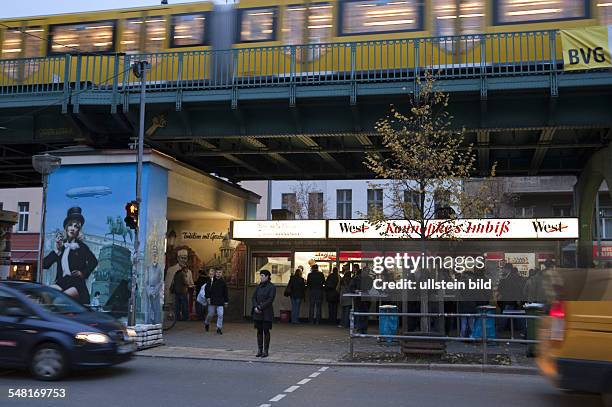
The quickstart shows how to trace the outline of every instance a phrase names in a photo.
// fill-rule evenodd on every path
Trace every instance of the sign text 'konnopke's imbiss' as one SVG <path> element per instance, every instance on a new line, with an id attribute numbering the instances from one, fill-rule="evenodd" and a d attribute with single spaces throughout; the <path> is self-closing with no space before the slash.
<path id="1" fill-rule="evenodd" d="M 303 220 L 261 221 L 232 221 L 232 239 L 311 239 L 315 238 L 346 239 L 417 239 L 423 236 L 430 239 L 578 239 L 578 218 L 543 218 L 541 219 L 471 219 L 449 220 L 432 220 L 425 222 L 424 233 L 420 222 L 412 220 L 391 220 L 374 224 L 366 220 Z"/>

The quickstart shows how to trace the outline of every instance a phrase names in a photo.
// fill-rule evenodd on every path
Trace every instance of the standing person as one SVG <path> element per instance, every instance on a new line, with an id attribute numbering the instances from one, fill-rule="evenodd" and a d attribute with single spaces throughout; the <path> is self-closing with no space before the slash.
<path id="1" fill-rule="evenodd" d="M 309 292 L 309 320 L 311 324 L 320 324 L 321 316 L 321 309 L 323 293 L 325 278 L 322 272 L 320 272 L 316 263 L 311 265 L 311 271 L 307 278 L 307 285 Z"/>
<path id="2" fill-rule="evenodd" d="M 215 271 L 214 278 L 211 283 L 206 285 L 206 296 L 209 300 L 208 311 L 205 321 L 205 330 L 209 331 L 210 320 L 217 314 L 216 330 L 217 334 L 222 334 L 224 310 L 224 306 L 227 306 L 229 302 L 228 291 L 227 285 L 222 277 L 222 269 L 216 269 Z"/>
<path id="3" fill-rule="evenodd" d="M 185 274 L 186 281 L 187 287 L 187 292 L 190 292 L 189 288 L 193 288 L 195 285 L 193 281 L 192 273 L 188 266 L 189 254 L 188 250 L 184 249 L 180 249 L 177 253 L 177 263 L 167 269 L 165 280 L 165 285 L 166 289 L 170 288 L 173 281 L 175 273 L 179 270 L 183 270 Z M 171 298 L 169 292 L 166 292 L 165 301 L 170 302 Z"/>
<path id="4" fill-rule="evenodd" d="M 295 271 L 294 275 L 291 277 L 287 287 L 292 306 L 291 315 L 291 324 L 299 324 L 299 320 L 301 304 L 305 297 L 305 282 L 302 276 L 302 270 L 298 267 Z"/>
<path id="5" fill-rule="evenodd" d="M 207 281 L 207 274 L 205 269 L 201 269 L 198 274 L 198 278 L 195 282 L 195 292 L 197 297 Z M 197 315 L 200 320 L 204 321 L 205 315 L 204 306 L 200 302 L 196 301 L 195 306 Z"/>
<path id="6" fill-rule="evenodd" d="M 341 323 L 339 327 L 349 328 L 350 322 L 350 311 L 352 307 L 352 297 L 345 297 L 344 294 L 351 293 L 350 286 L 352 276 L 348 266 L 346 264 L 343 268 L 343 275 L 340 284 L 340 303 L 342 310 Z"/>
<path id="7" fill-rule="evenodd" d="M 53 264 L 57 263 L 56 275 L 54 287 L 61 290 L 66 294 L 75 299 L 82 304 L 90 304 L 90 297 L 86 281 L 97 265 L 98 261 L 95 256 L 83 240 L 82 230 L 85 220 L 80 207 L 72 207 L 67 211 L 67 215 L 63 222 L 64 233 L 58 233 L 56 237 L 56 247 L 43 260 L 43 269 L 49 269 Z"/>
<path id="8" fill-rule="evenodd" d="M 350 289 L 354 292 L 359 290 L 362 295 L 370 290 L 373 285 L 373 280 L 369 275 L 369 271 L 367 267 L 364 267 L 362 271 L 358 264 L 354 264 L 355 276 L 351 281 Z M 357 328 L 361 334 L 367 333 L 368 323 L 368 316 L 361 316 L 357 318 Z M 369 312 L 371 303 L 369 301 L 358 298 L 356 301 L 356 307 L 358 312 Z"/>
<path id="9" fill-rule="evenodd" d="M 177 321 L 187 321 L 189 316 L 188 314 L 187 295 L 188 291 L 187 278 L 184 270 L 180 268 L 174 275 L 174 276 L 171 288 L 175 296 L 175 317 Z"/>
<path id="10" fill-rule="evenodd" d="M 333 267 L 331 275 L 329 274 L 325 282 L 325 292 L 326 300 L 328 304 L 328 319 L 330 324 L 337 324 L 337 313 L 339 298 L 338 288 L 340 283 L 340 278 L 339 273 L 337 267 Z"/>
<path id="11" fill-rule="evenodd" d="M 252 297 L 252 316 L 257 334 L 258 352 L 256 357 L 268 357 L 270 339 L 270 333 L 274 316 L 273 303 L 276 293 L 276 287 L 270 281 L 271 273 L 265 269 L 260 271 L 260 283 L 255 290 Z"/>

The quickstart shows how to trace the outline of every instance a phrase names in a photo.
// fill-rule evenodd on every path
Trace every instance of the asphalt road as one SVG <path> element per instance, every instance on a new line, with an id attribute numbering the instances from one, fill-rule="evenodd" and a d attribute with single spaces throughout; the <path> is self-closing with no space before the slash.
<path id="1" fill-rule="evenodd" d="M 0 406 L 23 405 L 109 407 L 136 406 L 207 407 L 225 406 L 232 407 L 308 407 L 331 406 L 345 407 L 372 406 L 413 406 L 426 407 L 431 406 L 468 407 L 481 406 L 508 407 L 525 406 L 576 406 L 585 407 L 602 405 L 598 396 L 583 394 L 565 394 L 553 388 L 542 377 L 525 375 L 440 372 L 382 368 L 324 367 L 312 366 L 137 357 L 132 361 L 117 367 L 73 375 L 61 382 L 47 383 L 35 381 L 24 372 L 14 371 L 0 371 Z M 7 397 L 9 388 L 51 388 L 66 388 L 66 399 L 11 399 Z"/>

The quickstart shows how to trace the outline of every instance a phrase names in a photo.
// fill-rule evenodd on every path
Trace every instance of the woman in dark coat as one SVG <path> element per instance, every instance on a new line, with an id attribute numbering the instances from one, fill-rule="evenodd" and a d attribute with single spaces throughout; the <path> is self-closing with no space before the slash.
<path id="1" fill-rule="evenodd" d="M 65 233 L 57 237 L 55 250 L 49 253 L 43 260 L 43 269 L 49 269 L 53 264 L 57 263 L 57 269 L 55 283 L 56 287 L 82 304 L 89 304 L 90 300 L 90 296 L 86 284 L 87 279 L 97 266 L 98 262 L 96 258 L 89 248 L 82 240 L 82 236 L 81 231 L 85 221 L 80 207 L 73 207 L 68 210 L 67 215 L 63 223 Z"/>
<path id="2" fill-rule="evenodd" d="M 261 281 L 255 290 L 252 297 L 252 317 L 254 321 L 254 325 L 257 330 L 258 353 L 255 357 L 267 357 L 268 355 L 270 340 L 270 333 L 274 316 L 273 303 L 276 293 L 276 287 L 270 281 L 271 273 L 265 269 L 260 271 L 260 275 Z"/>
<path id="3" fill-rule="evenodd" d="M 292 310 L 291 311 L 291 323 L 298 324 L 299 320 L 301 304 L 305 297 L 305 282 L 302 276 L 302 271 L 300 268 L 296 268 L 294 275 L 290 279 L 287 288 L 288 293 L 291 299 Z"/>

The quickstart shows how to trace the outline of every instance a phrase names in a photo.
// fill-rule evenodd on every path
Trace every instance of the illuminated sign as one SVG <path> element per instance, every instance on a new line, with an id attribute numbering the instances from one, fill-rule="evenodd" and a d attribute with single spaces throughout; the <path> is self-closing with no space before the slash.
<path id="1" fill-rule="evenodd" d="M 277 220 L 273 221 L 232 221 L 232 239 L 324 239 L 326 236 L 326 220 Z"/>
<path id="2" fill-rule="evenodd" d="M 424 227 L 418 221 L 404 220 L 392 220 L 374 224 L 366 220 L 328 220 L 328 238 L 341 239 L 417 239 L 423 236 L 431 239 L 578 239 L 578 218 L 544 218 L 542 219 L 471 219 L 449 220 L 433 220 L 425 222 Z"/>

